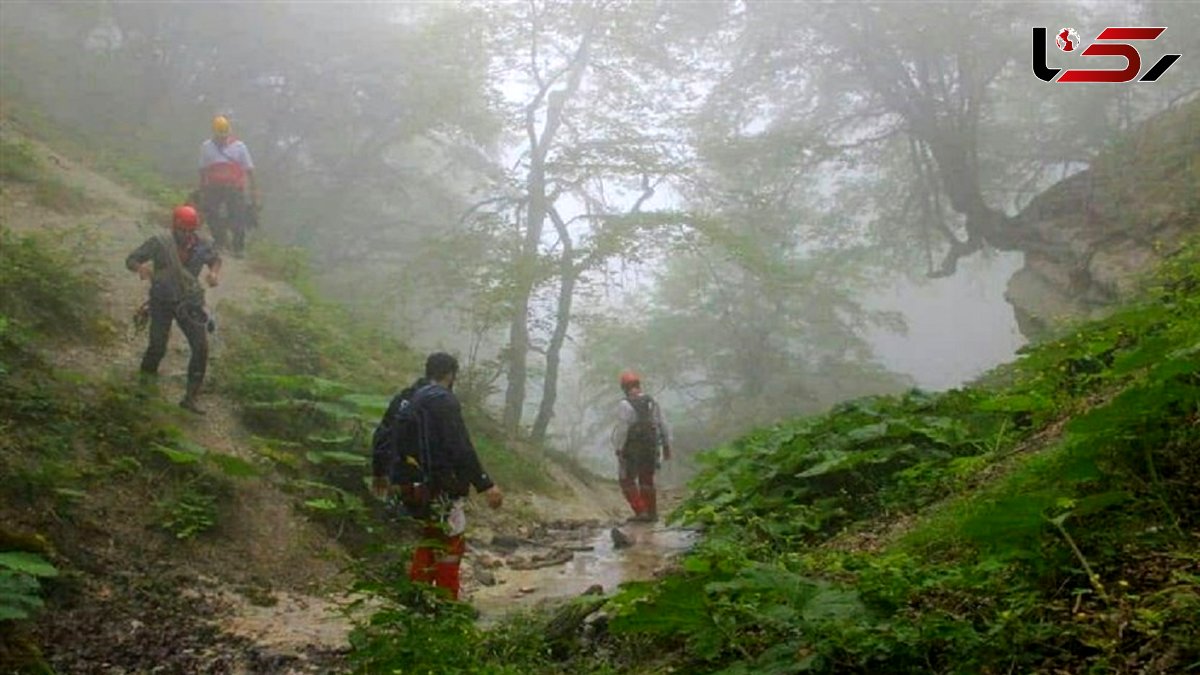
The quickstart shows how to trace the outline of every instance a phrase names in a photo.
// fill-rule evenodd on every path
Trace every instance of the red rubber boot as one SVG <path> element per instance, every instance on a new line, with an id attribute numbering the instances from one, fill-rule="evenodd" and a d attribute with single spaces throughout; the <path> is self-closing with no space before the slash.
<path id="1" fill-rule="evenodd" d="M 462 555 L 465 551 L 465 539 L 461 535 L 449 537 L 444 549 L 434 565 L 434 577 L 433 582 L 435 586 L 447 590 L 451 599 L 457 601 L 460 593 L 460 567 Z"/>
<path id="2" fill-rule="evenodd" d="M 434 553 L 433 549 L 423 546 L 419 546 L 413 550 L 412 560 L 409 571 L 409 577 L 411 581 L 422 583 L 433 583 L 435 578 L 434 557 Z"/>

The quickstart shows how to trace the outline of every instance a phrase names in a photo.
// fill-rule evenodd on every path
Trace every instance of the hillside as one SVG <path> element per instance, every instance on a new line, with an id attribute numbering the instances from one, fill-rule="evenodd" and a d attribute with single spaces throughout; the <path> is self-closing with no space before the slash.
<path id="1" fill-rule="evenodd" d="M 1072 313 L 1039 316 L 1040 329 L 1052 335 L 971 386 L 942 393 L 867 398 L 840 405 L 829 413 L 760 430 L 702 457 L 706 465 L 676 519 L 705 529 L 705 537 L 676 574 L 660 582 L 632 584 L 612 602 L 609 643 L 634 672 L 801 673 L 1180 673 L 1200 670 L 1200 461 L 1200 216 L 1196 200 L 1196 120 L 1200 104 L 1194 103 L 1152 121 L 1101 156 L 1091 175 L 1069 180 L 1036 199 L 1028 215 L 1065 228 L 1054 235 L 1091 262 L 1089 282 L 1104 285 L 1106 306 L 1090 308 L 1104 319 L 1066 324 Z M 1107 235 L 1086 238 L 1064 224 L 1100 205 Z M 1078 187 L 1132 172 L 1137 178 L 1080 202 Z"/>
<path id="2" fill-rule="evenodd" d="M 130 324 L 146 286 L 124 268 L 125 255 L 161 227 L 174 193 L 150 174 L 117 170 L 127 181 L 121 185 L 88 168 L 88 149 L 39 128 L 43 137 L 75 154 L 56 148 L 10 117 L 0 120 L 0 257 L 4 295 L 0 307 L 0 588 L 5 628 L 0 673 L 19 662 L 35 663 L 38 649 L 58 672 L 149 672 L 305 672 L 341 662 L 351 624 L 338 610 L 353 577 L 346 569 L 373 547 L 399 536 L 365 491 L 365 437 L 390 393 L 414 378 L 421 356 L 314 295 L 300 253 L 258 242 L 246 260 L 225 259 L 221 284 L 207 294 L 220 326 L 213 340 L 203 418 L 187 414 L 173 405 L 181 396 L 188 348 L 176 329 L 156 387 L 140 387 L 134 375 L 147 338 Z M 545 521 L 608 521 L 621 511 L 617 488 L 533 449 L 508 447 L 478 411 L 472 417 L 482 458 L 509 494 L 504 511 L 472 508 L 473 532 L 482 543 L 497 534 L 526 534 Z M 41 616 L 36 625 L 9 621 L 26 614 Z M 468 589 L 479 587 L 468 566 Z"/>
<path id="3" fill-rule="evenodd" d="M 620 555 L 605 540 L 620 505 L 615 487 L 589 479 L 534 449 L 508 447 L 478 407 L 471 414 L 482 456 L 514 499 L 502 513 L 474 509 L 468 590 L 487 615 L 483 626 L 467 604 L 446 602 L 403 580 L 404 541 L 364 490 L 364 436 L 390 390 L 411 378 L 420 357 L 379 329 L 316 296 L 299 253 L 258 244 L 246 261 L 231 260 L 210 301 L 220 319 L 204 419 L 178 410 L 186 349 L 176 335 L 158 389 L 139 387 L 132 373 L 145 340 L 128 323 L 144 289 L 121 265 L 125 253 L 151 233 L 171 195 L 145 185 L 117 185 L 8 119 L 0 125 L 0 283 L 0 600 L 3 670 L 89 672 L 782 673 L 1178 673 L 1200 669 L 1200 463 L 1200 253 L 1193 191 L 1169 191 L 1152 203 L 1126 202 L 1136 223 L 1167 212 L 1174 235 L 1155 270 L 1122 271 L 1123 300 L 1102 319 L 1067 326 L 968 388 L 852 400 L 824 414 L 767 427 L 702 455 L 703 469 L 673 519 L 704 534 L 676 564 L 663 564 L 694 539 L 676 527 L 643 532 L 633 552 Z M 532 601 L 576 595 L 593 580 L 614 592 L 539 611 Z M 591 553 L 568 566 L 537 572 L 547 550 Z M 1173 138 L 1174 128 L 1150 127 L 1147 138 Z M 1070 183 L 1035 204 L 1070 194 Z"/>
<path id="4" fill-rule="evenodd" d="M 1154 213 L 1171 213 L 1171 228 L 1186 232 L 1160 251 L 1162 263 L 1136 273 L 1125 269 L 1123 303 L 1108 308 L 1106 318 L 1058 326 L 1054 337 L 1024 349 L 1019 358 L 963 389 L 851 400 L 818 417 L 800 418 L 762 429 L 702 455 L 703 469 L 675 520 L 704 530 L 700 541 L 672 572 L 653 581 L 630 583 L 609 600 L 503 631 L 471 632 L 470 649 L 414 651 L 396 636 L 416 633 L 433 646 L 464 628 L 453 613 L 438 614 L 436 627 L 417 627 L 400 617 L 380 627 L 361 654 L 368 671 L 393 667 L 439 672 L 546 673 L 601 672 L 640 673 L 1186 673 L 1200 669 L 1200 460 L 1200 248 L 1193 191 L 1176 191 L 1149 202 L 1128 202 L 1130 223 L 1150 222 Z M 1160 121 L 1133 144 L 1173 137 Z"/>

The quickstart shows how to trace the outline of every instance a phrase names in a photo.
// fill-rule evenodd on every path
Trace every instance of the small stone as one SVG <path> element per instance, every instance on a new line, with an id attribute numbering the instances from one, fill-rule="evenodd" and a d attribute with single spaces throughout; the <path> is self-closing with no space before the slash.
<path id="1" fill-rule="evenodd" d="M 536 587 L 529 586 L 519 587 L 519 592 L 523 595 L 531 594 L 537 590 Z"/>
<path id="2" fill-rule="evenodd" d="M 619 549 L 626 548 L 633 545 L 633 540 L 618 528 L 613 527 L 610 532 L 613 542 L 614 548 Z"/>

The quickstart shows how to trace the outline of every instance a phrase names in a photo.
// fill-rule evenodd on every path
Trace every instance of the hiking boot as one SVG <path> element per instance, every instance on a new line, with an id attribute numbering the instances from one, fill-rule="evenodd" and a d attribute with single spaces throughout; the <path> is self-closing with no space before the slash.
<path id="1" fill-rule="evenodd" d="M 198 405 L 198 399 L 200 388 L 200 384 L 188 384 L 185 396 L 179 403 L 180 407 L 193 413 L 199 415 L 203 415 L 207 412 Z"/>
<path id="2" fill-rule="evenodd" d="M 194 414 L 203 416 L 207 411 L 199 406 L 196 399 L 186 395 L 179 403 L 180 407 Z"/>

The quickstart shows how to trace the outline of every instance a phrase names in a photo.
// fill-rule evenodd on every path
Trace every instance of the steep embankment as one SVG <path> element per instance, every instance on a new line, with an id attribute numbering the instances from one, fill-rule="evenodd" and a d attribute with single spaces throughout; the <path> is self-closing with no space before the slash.
<path id="1" fill-rule="evenodd" d="M 1065 251 L 1075 246 L 1092 282 L 1110 285 L 1108 317 L 1059 329 L 1058 337 L 1024 349 L 1020 358 L 967 388 L 936 394 L 920 392 L 851 401 L 820 417 L 799 419 L 758 431 L 702 457 L 705 465 L 680 513 L 684 522 L 705 526 L 705 538 L 677 573 L 659 583 L 633 586 L 611 603 L 611 628 L 633 670 L 668 665 L 688 672 L 1091 673 L 1182 673 L 1200 669 L 1200 393 L 1200 222 L 1195 175 L 1198 105 L 1154 121 L 1122 142 L 1099 166 L 1113 182 L 1103 197 L 1105 244 L 1078 230 L 1052 233 Z M 1065 204 L 1080 196 L 1061 186 L 1034 202 L 1044 217 Z M 1078 214 L 1073 206 L 1057 213 L 1065 227 Z M 1145 172 L 1157 160 L 1158 191 Z M 1130 195 L 1122 186 L 1140 186 L 1144 194 Z"/>
<path id="2" fill-rule="evenodd" d="M 293 655 L 300 648 L 335 649 L 345 642 L 345 622 L 318 635 L 330 622 L 322 596 L 340 585 L 341 545 L 291 506 L 294 500 L 265 474 L 237 481 L 218 471 L 195 471 L 153 458 L 155 447 L 193 445 L 213 458 L 228 457 L 257 465 L 233 400 L 218 394 L 207 396 L 208 416 L 183 415 L 169 404 L 181 396 L 187 354 L 184 341 L 175 333 L 157 392 L 136 392 L 130 383 L 147 338 L 131 329 L 130 318 L 146 294 L 144 284 L 123 268 L 127 252 L 156 231 L 163 209 L 24 135 L 7 119 L 0 128 L 6 171 L 0 202 L 0 225 L 5 230 L 6 265 L 13 265 L 6 306 L 32 296 L 42 303 L 76 303 L 82 331 L 54 325 L 22 337 L 30 360 L 6 364 L 3 452 L 6 494 L 2 512 L 5 549 L 24 541 L 43 541 L 48 556 L 63 568 L 65 580 L 53 586 L 52 611 L 37 633 L 56 667 L 67 673 L 153 662 L 177 669 L 247 666 L 283 643 Z M 261 307 L 299 295 L 283 283 L 256 274 L 242 261 L 228 261 L 223 283 L 209 298 L 219 304 Z M 274 615 L 258 636 L 241 629 L 256 610 L 250 600 L 276 603 Z M 36 276 L 43 288 L 21 287 Z M 220 359 L 221 339 L 215 340 L 214 360 Z"/>
<path id="3" fill-rule="evenodd" d="M 6 286 L 0 323 L 0 467 L 4 484 L 0 510 L 0 550 L 34 551 L 61 572 L 48 587 L 48 610 L 34 630 L 0 650 L 0 657 L 18 659 L 17 652 L 40 642 L 50 662 L 63 672 L 138 671 L 159 667 L 171 672 L 276 672 L 313 670 L 340 660 L 350 624 L 334 612 L 346 585 L 345 565 L 369 543 L 380 510 L 363 499 L 361 436 L 383 393 L 412 377 L 412 353 L 374 334 L 380 348 L 366 351 L 349 337 L 345 317 L 292 285 L 298 256 L 257 247 L 248 260 L 225 259 L 221 284 L 207 295 L 221 325 L 212 342 L 206 417 L 191 416 L 172 405 L 182 394 L 188 347 L 176 330 L 155 389 L 138 388 L 133 377 L 147 337 L 131 327 L 132 314 L 145 296 L 145 285 L 123 267 L 125 255 L 161 227 L 164 204 L 148 201 L 33 138 L 10 119 L 0 123 L 4 154 L 0 214 Z M 619 507 L 617 493 L 542 457 L 542 470 L 485 435 L 478 439 L 510 490 L 509 509 L 495 514 L 473 510 L 480 534 L 524 531 L 541 519 L 610 519 Z M 356 384 L 375 379 L 365 391 L 325 379 L 336 375 Z M 0 596 L 11 581 L 0 568 Z"/>
<path id="4" fill-rule="evenodd" d="M 963 390 L 866 398 L 842 404 L 824 415 L 783 422 L 701 455 L 702 469 L 676 518 L 704 528 L 702 539 L 675 570 L 654 581 L 630 584 L 610 599 L 584 600 L 553 618 L 482 634 L 470 632 L 454 614 L 384 618 L 361 654 L 375 669 L 410 668 L 432 672 L 553 673 L 575 672 L 800 673 L 1084 673 L 1175 674 L 1200 669 L 1200 343 L 1200 241 L 1193 237 L 1176 245 L 1130 299 L 1101 320 L 1081 323 L 1023 351 L 1019 359 Z M 456 650 L 408 650 L 396 635 L 418 635 L 424 644 L 443 644 L 446 633 L 468 636 Z M 1194 191 L 1173 196 L 1185 203 L 1140 203 L 1151 212 L 1186 213 Z M 1129 222 L 1144 223 L 1153 214 L 1134 212 Z M 1177 224 L 1194 232 L 1199 224 L 1193 220 Z"/>
<path id="5" fill-rule="evenodd" d="M 1009 282 L 1006 297 L 1014 308 L 1020 328 L 1027 337 L 1041 336 L 1063 319 L 1096 318 L 1132 297 L 1138 275 L 1175 251 L 1182 240 L 1200 228 L 1200 100 L 1194 100 L 1153 119 L 1104 150 L 1087 169 L 1068 178 L 1039 195 L 1017 216 L 1020 223 L 1036 234 L 1039 244 L 1026 253 L 1024 266 Z"/>

